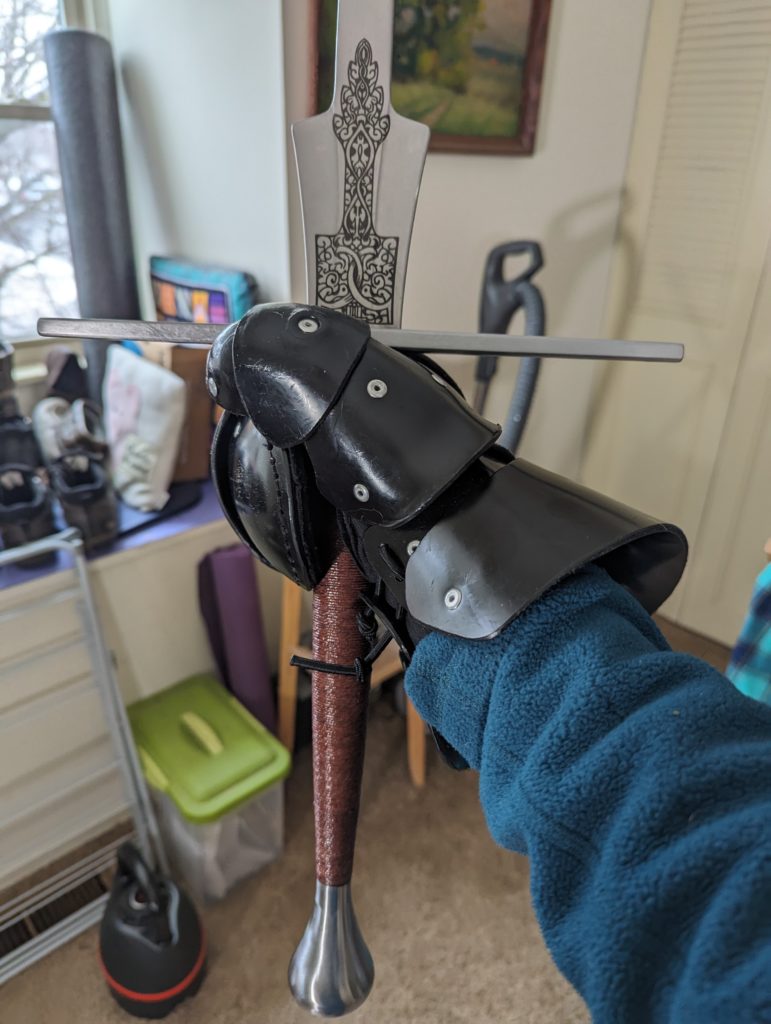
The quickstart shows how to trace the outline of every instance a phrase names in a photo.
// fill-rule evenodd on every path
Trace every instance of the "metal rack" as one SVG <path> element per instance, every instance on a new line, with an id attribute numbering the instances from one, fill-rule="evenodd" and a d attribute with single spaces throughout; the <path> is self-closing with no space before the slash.
<path id="1" fill-rule="evenodd" d="M 71 558 L 76 583 L 68 573 L 59 573 L 63 584 L 44 596 L 20 603 L 0 614 L 0 630 L 22 616 L 51 606 L 75 603 L 81 630 L 0 665 L 0 686 L 12 676 L 37 662 L 81 644 L 87 649 L 91 673 L 65 682 L 52 700 L 66 703 L 92 690 L 98 692 L 114 757 L 110 762 L 67 779 L 63 789 L 44 793 L 39 799 L 0 820 L 0 830 L 11 828 L 17 820 L 36 816 L 79 789 L 86 789 L 107 774 L 118 772 L 123 782 L 124 807 L 111 807 L 112 812 L 126 811 L 133 823 L 134 837 L 144 855 L 164 872 L 169 869 L 110 656 L 103 637 L 90 582 L 82 539 L 77 530 L 70 529 L 0 554 L 0 567 L 63 551 Z M 109 893 L 101 876 L 111 868 L 118 845 L 127 837 L 123 835 L 100 843 L 83 856 L 44 879 L 15 890 L 0 906 L 0 984 L 98 921 Z M 51 711 L 52 699 L 47 694 L 34 696 L 0 715 L 0 744 L 13 728 Z"/>

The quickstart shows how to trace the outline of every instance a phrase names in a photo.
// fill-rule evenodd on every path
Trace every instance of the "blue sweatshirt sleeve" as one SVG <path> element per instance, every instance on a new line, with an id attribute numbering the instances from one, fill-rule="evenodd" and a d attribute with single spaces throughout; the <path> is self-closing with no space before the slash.
<path id="1" fill-rule="evenodd" d="M 552 589 L 493 641 L 467 641 L 434 633 L 420 642 L 406 680 L 407 691 L 420 713 L 452 743 L 479 773 L 480 797 L 490 830 L 497 843 L 530 856 L 532 897 L 543 934 L 558 967 L 583 996 L 597 1024 L 760 1024 L 771 1021 L 771 709 L 739 694 L 723 675 L 695 658 L 673 652 L 642 607 L 602 571 L 592 566 Z"/>

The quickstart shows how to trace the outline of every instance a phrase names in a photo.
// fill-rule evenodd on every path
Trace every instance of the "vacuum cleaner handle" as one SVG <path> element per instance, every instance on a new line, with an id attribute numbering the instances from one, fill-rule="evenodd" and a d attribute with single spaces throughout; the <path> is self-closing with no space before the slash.
<path id="1" fill-rule="evenodd" d="M 488 255 L 483 276 L 482 290 L 480 298 L 479 325 L 480 333 L 505 333 L 512 315 L 519 307 L 519 301 L 517 297 L 518 286 L 524 282 L 529 281 L 543 266 L 543 257 L 540 243 L 530 240 L 520 240 L 504 243 L 493 248 Z M 503 271 L 506 257 L 524 255 L 530 256 L 530 263 L 513 278 L 505 279 Z"/>
<path id="2" fill-rule="evenodd" d="M 506 242 L 493 248 L 488 255 L 483 276 L 479 314 L 479 333 L 506 333 L 511 319 L 520 308 L 524 306 L 526 317 L 526 334 L 531 335 L 542 335 L 544 330 L 544 315 L 543 300 L 537 288 L 531 282 L 531 278 L 543 267 L 543 257 L 540 243 L 529 240 Z M 482 356 L 477 360 L 475 376 L 476 385 L 473 406 L 477 412 L 483 412 L 489 385 L 497 369 L 498 358 L 494 356 Z M 506 257 L 524 255 L 530 256 L 530 262 L 516 277 L 506 280 L 503 273 Z"/>

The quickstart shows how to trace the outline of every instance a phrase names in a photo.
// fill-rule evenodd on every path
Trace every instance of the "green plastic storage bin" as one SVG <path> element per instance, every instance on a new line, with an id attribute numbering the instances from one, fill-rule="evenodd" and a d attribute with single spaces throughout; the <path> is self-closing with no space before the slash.
<path id="1" fill-rule="evenodd" d="M 233 885 L 277 858 L 283 846 L 283 782 L 292 764 L 288 750 L 210 675 L 202 675 L 189 678 L 128 708 L 128 712 L 140 759 L 158 811 L 159 826 L 172 861 L 194 894 L 205 900 L 220 899 Z"/>

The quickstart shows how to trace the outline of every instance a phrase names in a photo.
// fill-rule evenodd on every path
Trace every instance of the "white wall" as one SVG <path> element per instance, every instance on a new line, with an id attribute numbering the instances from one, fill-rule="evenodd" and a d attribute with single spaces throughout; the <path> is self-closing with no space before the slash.
<path id="1" fill-rule="evenodd" d="M 112 38 L 124 88 L 124 131 L 139 266 L 155 251 L 238 265 L 255 273 L 267 298 L 305 298 L 301 228 L 293 162 L 284 124 L 310 113 L 311 29 L 315 0 L 229 0 L 216 4 L 200 0 L 108 0 Z M 553 0 L 536 153 L 531 157 L 429 154 L 418 207 L 403 317 L 406 326 L 463 329 L 476 328 L 480 279 L 485 256 L 493 245 L 513 238 L 534 237 L 543 243 L 547 265 L 540 278 L 546 296 L 549 332 L 564 335 L 601 335 L 611 253 L 635 107 L 651 0 Z M 562 363 L 546 366 L 522 454 L 567 473 L 577 474 L 587 417 L 600 366 Z M 488 413 L 503 418 L 516 366 L 510 362 L 494 384 Z M 471 361 L 452 366 L 468 386 Z"/>
<path id="2" fill-rule="evenodd" d="M 124 132 L 139 264 L 143 268 L 150 252 L 166 252 L 237 265 L 256 273 L 266 298 L 305 298 L 299 206 L 285 123 L 310 113 L 311 29 L 315 0 L 227 0 L 216 5 L 205 0 L 108 0 L 113 44 L 124 87 Z M 635 107 L 651 0 L 553 0 L 536 153 L 531 158 L 430 153 L 418 207 L 404 313 L 405 326 L 474 330 L 484 256 L 494 244 L 514 238 L 534 237 L 543 243 L 547 265 L 540 278 L 546 296 L 549 332 L 564 335 L 601 336 L 611 253 Z M 566 363 L 546 366 L 522 454 L 569 474 L 577 474 L 591 399 L 601 367 Z M 516 366 L 512 361 L 495 381 L 488 413 L 503 418 Z M 468 386 L 471 363 L 453 366 Z"/>
<path id="3" fill-rule="evenodd" d="M 610 260 L 634 115 L 650 0 L 553 0 L 536 153 L 530 158 L 429 153 L 418 206 L 404 308 L 404 326 L 476 330 L 481 275 L 486 254 L 496 243 L 531 236 L 544 245 L 546 267 L 540 278 L 547 299 L 548 331 L 565 336 L 601 336 Z M 587 364 L 560 364 L 545 369 L 522 454 L 565 473 L 577 473 L 585 423 L 597 368 Z M 311 0 L 284 0 L 287 112 L 291 119 L 307 116 L 310 88 L 307 73 Z M 304 275 L 295 182 L 290 183 L 293 295 L 304 299 Z M 497 379 L 489 411 L 496 419 L 504 415 L 513 379 L 514 365 Z M 467 363 L 460 369 L 466 381 L 471 366 Z"/>
<path id="4" fill-rule="evenodd" d="M 282 299 L 289 294 L 289 257 L 287 218 L 281 0 L 108 0 L 111 37 L 122 90 L 123 131 L 137 258 L 145 297 L 148 301 L 147 260 L 150 254 L 174 255 L 233 266 L 254 273 L 266 299 Z"/>

